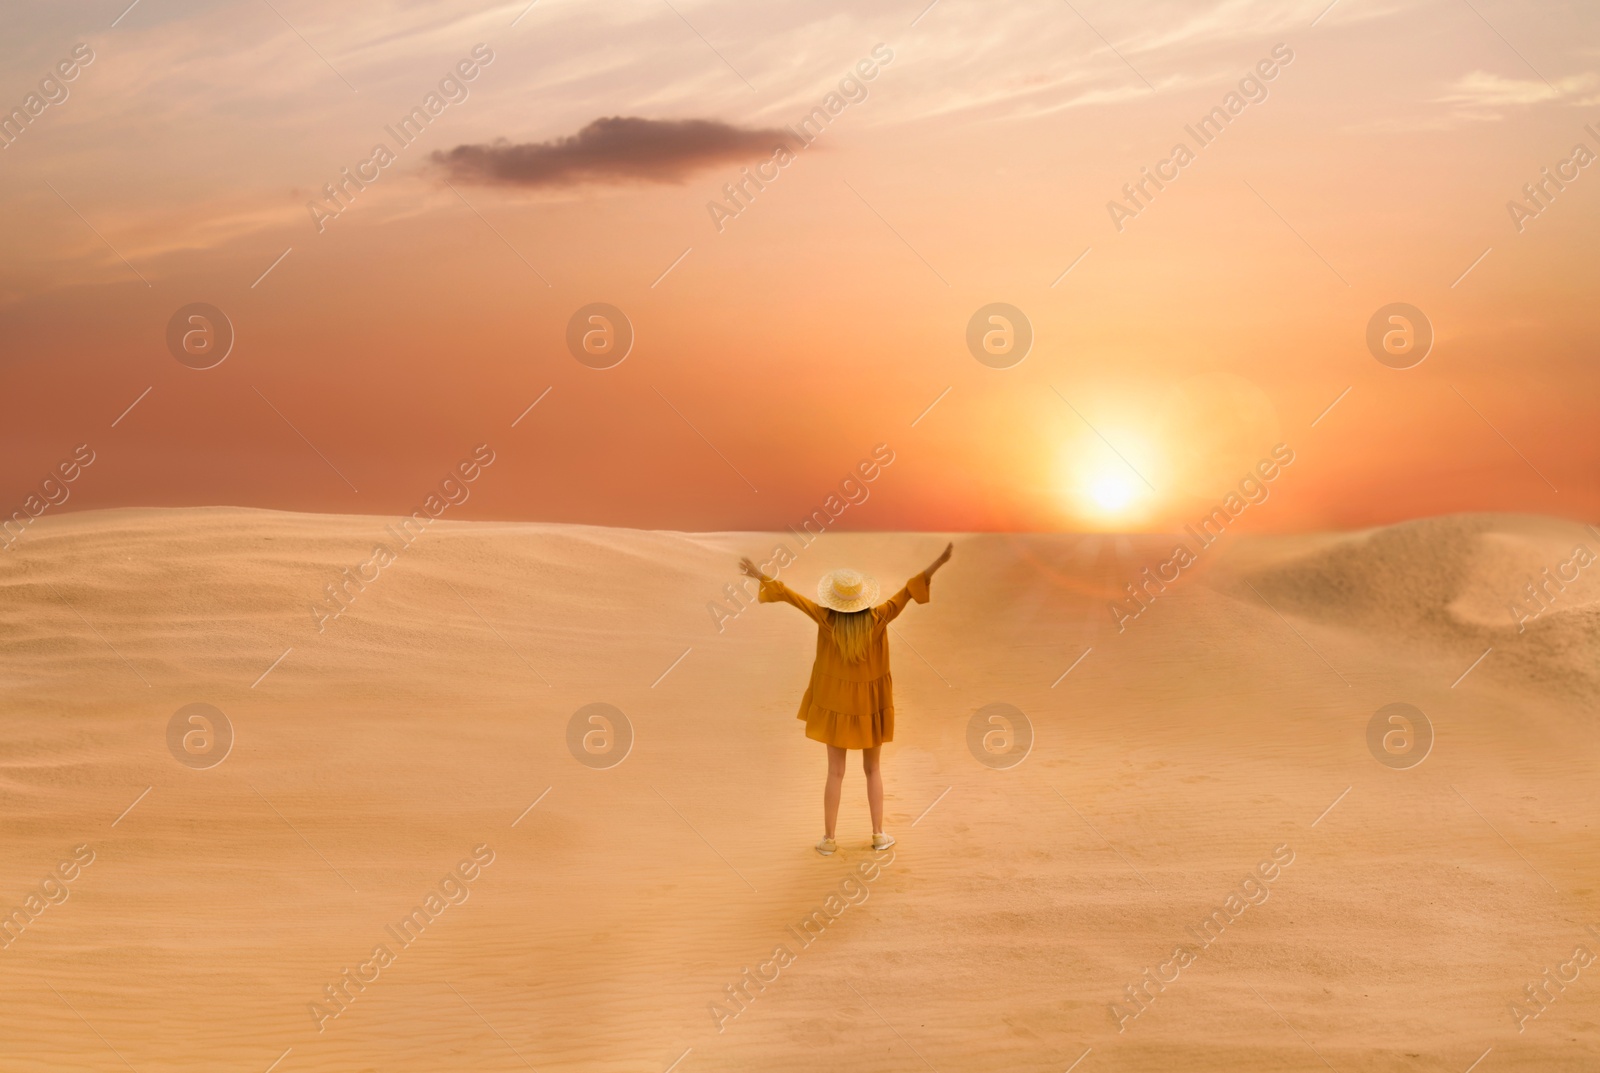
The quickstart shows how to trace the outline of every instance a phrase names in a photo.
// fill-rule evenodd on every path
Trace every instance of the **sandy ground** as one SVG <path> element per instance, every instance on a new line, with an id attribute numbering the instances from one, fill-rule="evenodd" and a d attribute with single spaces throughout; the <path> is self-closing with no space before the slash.
<path id="1" fill-rule="evenodd" d="M 0 908 L 22 910 L 1 959 L 0 1070 L 412 1071 L 1121 1070 L 1555 1071 L 1600 1069 L 1600 968 L 1571 961 L 1576 946 L 1600 952 L 1595 705 L 1600 696 L 1600 565 L 1591 566 L 1519 634 L 1506 606 L 1526 580 L 1600 538 L 1577 523 L 1518 518 L 1442 518 L 1371 533 L 1219 543 L 1119 633 L 1105 603 L 1169 550 L 1170 538 L 957 536 L 955 559 L 894 628 L 899 737 L 886 751 L 889 826 L 901 842 L 874 870 L 860 771 L 847 779 L 838 857 L 817 857 L 823 756 L 792 715 L 808 672 L 811 626 L 789 607 L 754 606 L 716 628 L 709 610 L 743 552 L 764 560 L 773 536 L 671 534 L 523 524 L 435 523 L 320 631 L 310 607 L 342 570 L 368 561 L 387 519 L 214 510 L 95 512 L 40 520 L 0 562 L 0 686 L 4 699 Z M 827 536 L 783 573 L 803 591 L 828 567 L 853 563 L 894 585 L 937 553 L 942 536 Z M 635 737 L 625 760 L 605 769 L 581 764 L 567 746 L 573 712 L 596 701 L 621 709 Z M 1367 744 L 1373 713 L 1396 701 L 1416 706 L 1432 726 L 1431 752 L 1409 769 L 1380 762 Z M 181 764 L 167 742 L 173 714 L 193 703 L 213 704 L 233 728 L 231 752 L 208 769 Z M 981 764 L 967 743 L 974 711 L 1013 704 L 1032 726 L 1032 752 L 1009 769 Z M 1265 901 L 1224 903 L 1277 851 Z M 325 991 L 348 969 L 369 975 L 335 1017 Z M 1577 977 L 1535 1004 L 1523 990 L 1549 970 Z M 404 946 L 390 929 L 418 905 L 427 925 Z M 1226 925 L 1204 946 L 1192 931 L 1219 906 Z M 444 881 L 475 850 L 491 862 Z M 818 908 L 808 945 L 792 931 Z"/>

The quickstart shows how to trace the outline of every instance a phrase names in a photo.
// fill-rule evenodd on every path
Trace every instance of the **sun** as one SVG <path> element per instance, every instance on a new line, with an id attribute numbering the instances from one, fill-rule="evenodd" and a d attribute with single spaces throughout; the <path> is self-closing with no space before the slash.
<path id="1" fill-rule="evenodd" d="M 1154 504 L 1152 490 L 1141 475 L 1127 459 L 1098 443 L 1070 453 L 1062 489 L 1069 511 L 1081 522 L 1095 529 L 1115 529 L 1138 523 L 1148 515 Z"/>
<path id="2" fill-rule="evenodd" d="M 1120 514 L 1138 497 L 1137 480 L 1129 473 L 1109 470 L 1093 476 L 1085 490 L 1088 500 L 1101 511 L 1108 514 Z"/>

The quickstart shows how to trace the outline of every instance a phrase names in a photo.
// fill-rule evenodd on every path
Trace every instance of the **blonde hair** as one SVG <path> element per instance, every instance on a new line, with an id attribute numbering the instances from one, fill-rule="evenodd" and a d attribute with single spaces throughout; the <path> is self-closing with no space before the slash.
<path id="1" fill-rule="evenodd" d="M 830 631 L 836 646 L 847 663 L 856 663 L 865 658 L 872 635 L 874 620 L 870 608 L 855 612 L 845 612 L 829 609 L 828 622 Z"/>

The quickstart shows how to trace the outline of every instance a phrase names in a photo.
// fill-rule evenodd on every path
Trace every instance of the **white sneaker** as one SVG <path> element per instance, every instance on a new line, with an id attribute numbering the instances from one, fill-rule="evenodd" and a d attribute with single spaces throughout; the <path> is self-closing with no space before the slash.
<path id="1" fill-rule="evenodd" d="M 883 850 L 895 844 L 896 840 L 893 836 L 884 832 L 874 833 L 872 840 L 872 848 L 875 850 Z"/>
<path id="2" fill-rule="evenodd" d="M 825 837 L 814 846 L 818 853 L 825 856 L 831 855 L 836 852 L 837 847 L 836 840 L 830 837 Z"/>

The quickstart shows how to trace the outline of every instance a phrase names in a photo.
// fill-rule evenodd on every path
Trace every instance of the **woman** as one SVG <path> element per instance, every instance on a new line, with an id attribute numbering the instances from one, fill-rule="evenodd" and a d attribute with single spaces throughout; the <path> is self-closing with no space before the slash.
<path id="1" fill-rule="evenodd" d="M 874 606 L 880 592 L 877 582 L 852 570 L 836 570 L 821 579 L 816 603 L 763 574 L 749 558 L 740 559 L 741 572 L 760 581 L 759 601 L 791 603 L 819 625 L 814 667 L 797 716 L 806 722 L 806 735 L 827 745 L 829 766 L 824 798 L 825 836 L 814 848 L 825 857 L 836 852 L 835 829 L 848 749 L 861 749 L 873 830 L 872 847 L 881 850 L 896 843 L 883 829 L 883 796 L 880 756 L 881 745 L 893 738 L 893 709 L 887 638 L 887 626 L 912 601 L 927 603 L 931 576 L 951 557 L 953 546 L 949 543 L 937 559 L 886 602 Z"/>

